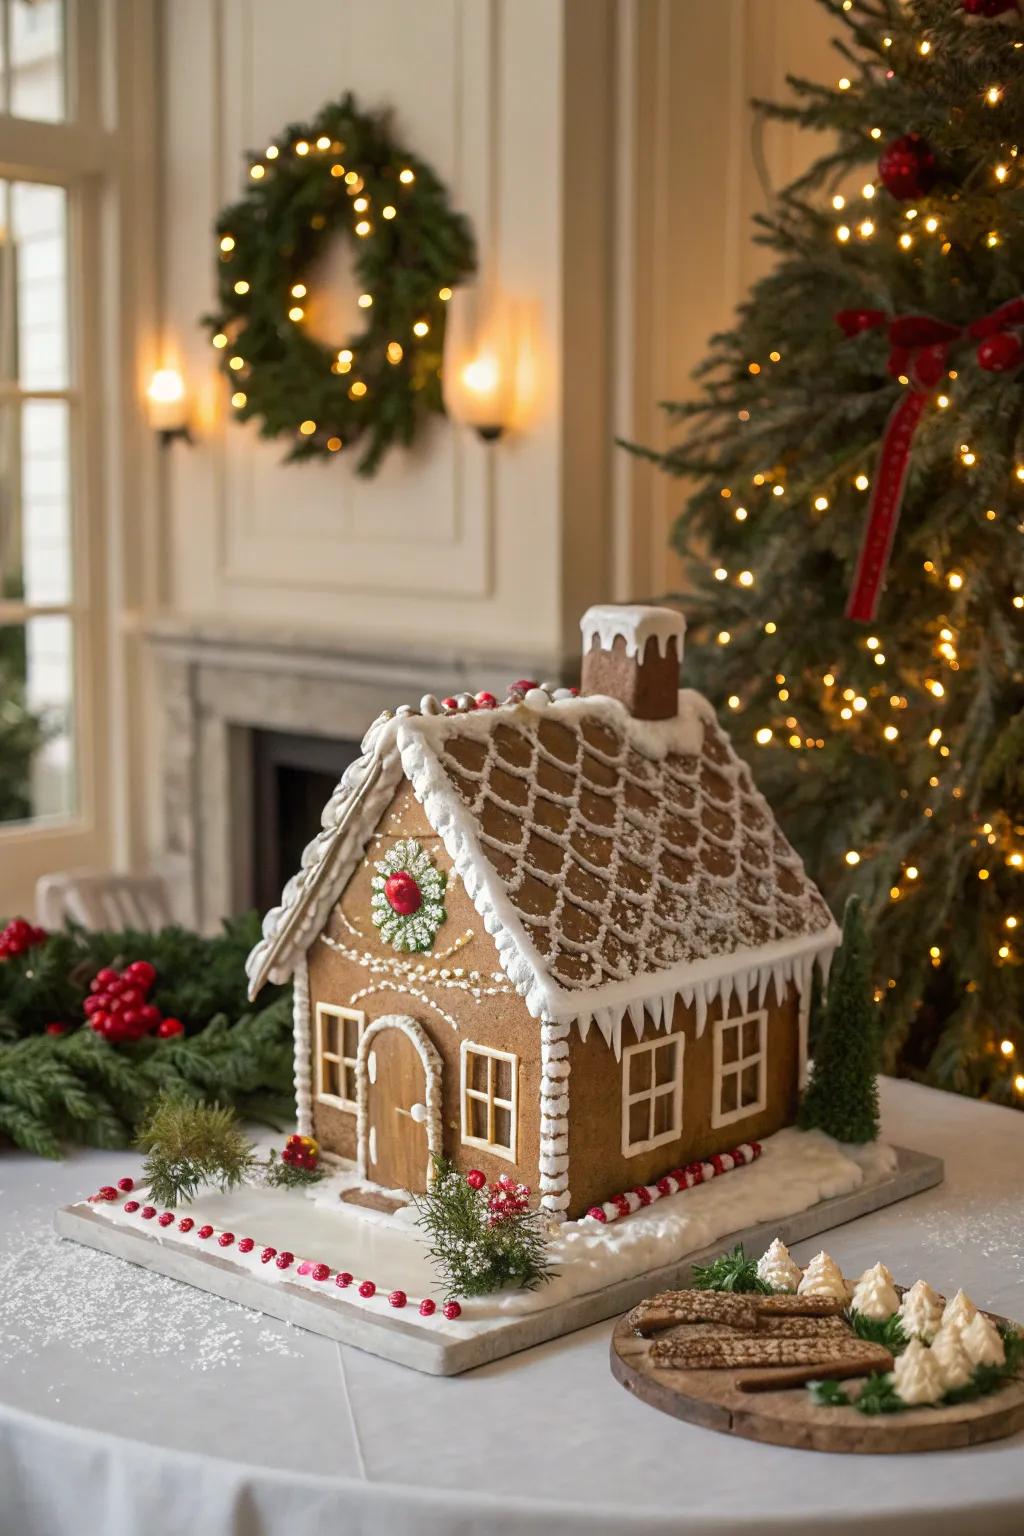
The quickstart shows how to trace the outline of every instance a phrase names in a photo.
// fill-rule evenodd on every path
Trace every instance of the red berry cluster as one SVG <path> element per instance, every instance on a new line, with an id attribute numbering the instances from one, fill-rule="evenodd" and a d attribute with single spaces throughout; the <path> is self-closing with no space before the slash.
<path id="1" fill-rule="evenodd" d="M 495 1226 L 509 1222 L 526 1212 L 529 1208 L 530 1187 L 516 1182 L 510 1175 L 501 1174 L 497 1183 L 490 1184 L 488 1195 L 488 1225 Z"/>
<path id="2" fill-rule="evenodd" d="M 154 1033 L 161 1038 L 170 1038 L 184 1034 L 184 1025 L 177 1019 L 162 1016 L 159 1008 L 147 1000 L 156 977 L 155 969 L 148 961 L 138 960 L 127 965 L 120 972 L 110 967 L 100 969 L 90 984 L 90 993 L 83 1005 L 90 1027 L 113 1045 L 138 1040 L 147 1034 Z"/>
<path id="3" fill-rule="evenodd" d="M 0 932 L 0 960 L 20 955 L 42 942 L 48 937 L 46 930 L 35 926 L 21 918 L 14 918 Z"/>
<path id="4" fill-rule="evenodd" d="M 308 1171 L 315 1171 L 318 1164 L 318 1143 L 312 1138 L 294 1134 L 289 1137 L 281 1153 L 282 1161 L 288 1165 Z"/>

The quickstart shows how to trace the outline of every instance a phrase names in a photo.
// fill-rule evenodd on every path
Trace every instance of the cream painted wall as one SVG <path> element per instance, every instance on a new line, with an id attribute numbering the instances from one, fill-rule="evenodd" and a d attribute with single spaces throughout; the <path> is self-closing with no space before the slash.
<path id="1" fill-rule="evenodd" d="M 196 450 L 168 455 L 164 505 L 169 542 L 164 603 L 179 615 L 215 614 L 228 619 L 319 626 L 365 638 L 460 640 L 487 649 L 554 651 L 560 639 L 561 328 L 563 315 L 561 182 L 559 172 L 563 62 L 563 7 L 546 0 L 260 0 L 176 0 L 165 8 L 165 320 L 168 351 L 177 352 L 200 402 Z M 263 146 L 287 121 L 301 120 L 350 87 L 364 106 L 393 106 L 397 130 L 434 165 L 475 227 L 483 276 L 529 306 L 539 324 L 543 385 L 529 432 L 490 451 L 472 435 L 440 422 L 416 453 L 392 455 L 373 481 L 360 480 L 344 460 L 283 467 L 281 448 L 224 419 L 225 393 L 195 322 L 211 302 L 214 216 L 240 189 L 246 147 Z"/>
<path id="2" fill-rule="evenodd" d="M 166 548 L 161 605 L 177 616 L 327 628 L 371 644 L 416 638 L 545 656 L 575 649 L 578 611 L 594 598 L 661 593 L 680 575 L 666 542 L 682 489 L 612 447 L 615 434 L 657 443 L 667 440 L 657 400 L 684 397 L 710 333 L 725 322 L 766 258 L 751 242 L 751 217 L 814 149 L 791 131 L 774 125 L 756 137 L 749 97 L 781 92 L 786 70 L 829 74 L 826 17 L 811 0 L 449 0 L 177 0 L 164 6 L 164 320 L 167 356 L 181 360 L 198 403 L 198 446 L 166 455 L 162 491 Z M 362 482 L 343 461 L 284 467 L 280 449 L 225 418 L 226 393 L 196 321 L 212 300 L 213 218 L 242 185 L 243 153 L 349 87 L 368 105 L 393 105 L 399 130 L 435 165 L 477 230 L 483 278 L 526 304 L 535 320 L 542 386 L 529 429 L 492 449 L 443 422 L 415 454 L 391 458 L 375 480 Z M 341 262 L 334 319 L 343 325 L 347 286 Z"/>

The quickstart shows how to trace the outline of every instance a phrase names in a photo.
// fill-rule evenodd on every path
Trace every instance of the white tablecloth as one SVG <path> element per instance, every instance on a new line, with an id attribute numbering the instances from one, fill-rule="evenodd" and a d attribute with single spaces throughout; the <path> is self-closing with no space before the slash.
<path id="1" fill-rule="evenodd" d="M 51 1209 L 139 1166 L 124 1154 L 82 1153 L 57 1166 L 8 1152 L 0 1155 L 0 1536 L 137 1536 L 142 1533 L 318 1536 L 322 1533 L 566 1533 L 694 1536 L 899 1530 L 900 1536 L 1024 1532 L 1024 1437 L 944 1455 L 844 1457 L 764 1447 L 677 1422 L 633 1400 L 609 1375 L 609 1322 L 454 1380 L 429 1378 L 210 1298 L 45 1234 Z M 882 1258 L 905 1283 L 923 1275 L 941 1291 L 962 1284 L 980 1304 L 1024 1319 L 1024 1116 L 902 1083 L 882 1084 L 886 1139 L 945 1157 L 945 1185 L 828 1234 L 827 1247 L 850 1274 Z M 822 1244 L 812 1239 L 796 1251 L 804 1262 Z"/>

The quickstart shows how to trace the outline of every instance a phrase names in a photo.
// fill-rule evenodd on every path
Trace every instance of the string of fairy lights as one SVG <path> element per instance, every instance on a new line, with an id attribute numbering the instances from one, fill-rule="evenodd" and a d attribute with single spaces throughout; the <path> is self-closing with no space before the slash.
<path id="1" fill-rule="evenodd" d="M 262 157 L 248 166 L 250 182 L 263 183 L 283 156 L 330 158 L 329 176 L 342 182 L 350 201 L 351 231 L 356 240 L 365 241 L 374 235 L 378 220 L 388 225 L 402 217 L 401 194 L 416 184 L 416 172 L 409 164 L 401 167 L 377 208 L 363 175 L 343 162 L 344 143 L 327 133 L 311 139 L 300 138 L 288 144 L 269 144 Z M 244 387 L 254 365 L 232 341 L 229 325 L 224 325 L 211 336 L 212 347 L 219 352 L 232 348 L 226 364 L 236 377 L 237 386 L 230 396 L 231 406 L 239 412 L 249 404 L 249 391 Z M 382 350 L 388 364 L 398 367 L 411 347 L 431 336 L 432 317 L 427 309 L 410 315 L 407 333 L 391 336 Z M 359 358 L 355 349 L 349 344 L 336 350 L 329 364 L 332 374 L 350 377 L 346 390 L 351 401 L 365 401 L 372 385 L 359 374 Z M 282 319 L 297 327 L 308 325 L 313 298 L 305 281 L 291 284 L 283 300 Z M 228 229 L 219 238 L 219 259 L 224 264 L 235 263 L 239 253 L 237 236 Z M 296 421 L 295 431 L 300 439 L 313 437 L 320 430 L 317 420 L 309 417 Z M 242 298 L 250 292 L 252 278 L 241 273 L 232 284 L 234 294 Z M 366 289 L 356 296 L 359 310 L 372 311 L 378 296 Z M 438 287 L 435 297 L 444 304 L 452 298 L 453 285 L 446 283 Z M 326 449 L 334 454 L 345 446 L 340 435 L 327 437 Z M 315 213 L 309 223 L 314 230 L 328 227 L 323 213 Z"/>
<path id="2" fill-rule="evenodd" d="M 870 634 L 860 642 L 882 674 L 878 686 L 863 690 L 842 683 L 836 663 L 821 673 L 822 711 L 836 720 L 836 729 L 853 722 L 858 730 L 875 718 L 881 741 L 891 746 L 914 730 L 915 716 L 906 693 L 885 687 L 886 651 L 882 635 Z M 1005 816 L 980 822 L 970 836 L 970 845 L 981 853 L 976 875 L 981 885 L 990 881 L 997 858 L 1009 870 L 1024 871 L 1024 828 L 1011 826 Z M 830 197 L 832 212 L 842 216 L 832 230 L 840 245 L 856 240 L 864 244 L 879 238 L 879 224 L 870 211 L 879 186 L 871 179 L 861 186 L 859 200 L 838 192 Z M 945 614 L 930 636 L 934 664 L 922 685 L 934 706 L 940 710 L 948 694 L 941 673 L 959 671 L 958 628 Z M 783 716 L 784 729 L 767 722 L 754 727 L 753 738 L 758 747 L 811 751 L 825 748 L 825 738 L 802 731 L 796 713 Z M 944 254 L 950 249 L 939 214 L 912 204 L 902 214 L 907 226 L 894 237 L 900 251 L 911 252 L 919 240 L 936 237 Z M 1024 917 L 1007 910 L 1000 920 L 993 955 L 996 965 L 1015 964 L 1021 959 L 1015 947 Z M 963 594 L 969 586 L 969 573 L 955 565 L 944 568 L 930 557 L 921 563 L 924 580 L 943 586 L 952 598 Z M 952 754 L 941 725 L 925 722 L 923 739 L 936 756 L 935 771 L 928 778 L 929 789 L 938 790 Z M 996 188 L 1014 186 L 1020 175 L 1019 145 L 1003 145 L 990 170 Z M 920 866 L 907 860 L 888 892 L 892 903 L 907 900 L 926 878 Z M 1016 1041 L 1001 1037 L 996 1050 L 1010 1072 L 1014 1091 L 1024 1099 L 1024 1062 L 1019 1062 Z M 763 469 L 751 477 L 752 487 L 780 499 L 788 490 L 782 471 Z M 756 586 L 756 572 L 746 567 L 734 572 L 719 564 L 712 569 L 714 580 L 748 589 Z M 719 491 L 737 523 L 745 523 L 752 514 L 740 494 L 727 485 Z M 932 396 L 934 409 L 946 412 L 955 406 L 949 386 L 956 384 L 957 369 L 948 369 L 949 384 Z M 964 441 L 956 449 L 957 464 L 968 473 L 979 463 L 977 451 Z M 752 380 L 783 360 L 780 350 L 772 349 L 765 364 L 751 359 L 746 370 Z M 1004 86 L 995 82 L 985 88 L 980 99 L 986 107 L 997 110 L 1004 99 Z M 823 489 L 811 495 L 812 511 L 823 517 L 830 509 L 830 495 Z M 778 671 L 774 679 L 780 704 L 792 703 L 786 675 Z M 859 494 L 870 491 L 871 477 L 861 469 L 848 482 Z M 850 847 L 842 857 L 852 869 L 871 853 Z M 940 944 L 927 945 L 929 963 L 937 969 L 944 959 Z M 933 55 L 934 42 L 926 36 L 916 44 L 920 59 Z M 983 238 L 989 250 L 1001 245 L 1002 233 L 994 227 Z M 988 506 L 981 514 L 989 525 L 1008 515 Z M 729 646 L 734 636 L 724 628 L 715 636 L 718 645 Z M 1011 595 L 1012 608 L 1024 611 L 1024 591 Z M 735 693 L 726 700 L 730 710 L 741 710 L 744 701 Z M 836 82 L 839 92 L 851 90 L 853 82 L 845 75 Z M 745 406 L 736 413 L 741 424 L 751 421 L 751 410 Z M 777 633 L 777 623 L 769 618 L 763 625 L 765 635 Z M 881 140 L 884 130 L 876 126 L 867 130 L 871 140 Z M 886 33 L 881 40 L 884 49 L 893 48 L 894 38 Z M 964 787 L 954 783 L 952 798 L 962 800 Z M 1014 468 L 1015 479 L 1024 483 L 1023 462 Z M 925 805 L 923 818 L 932 819 L 934 807 Z M 887 989 L 879 987 L 874 998 L 881 1003 Z M 906 388 L 911 380 L 901 373 L 897 381 Z M 1014 51 L 1024 48 L 1024 42 L 1011 40 Z M 977 991 L 977 983 L 969 980 L 966 991 Z M 844 0 L 843 10 L 851 10 L 854 0 Z M 895 990 L 897 981 L 890 977 L 886 988 Z"/>

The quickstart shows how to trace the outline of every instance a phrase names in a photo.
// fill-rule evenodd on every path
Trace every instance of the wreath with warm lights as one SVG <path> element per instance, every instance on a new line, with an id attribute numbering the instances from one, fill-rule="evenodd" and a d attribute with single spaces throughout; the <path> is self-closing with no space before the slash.
<path id="1" fill-rule="evenodd" d="M 262 437 L 289 439 L 288 461 L 327 456 L 358 448 L 358 472 L 370 476 L 393 444 L 410 445 L 427 417 L 443 413 L 441 366 L 446 301 L 475 266 L 474 242 L 466 218 L 451 209 L 445 187 L 430 167 L 395 141 L 385 115 L 359 112 L 351 94 L 323 108 L 307 125 L 290 125 L 260 156 L 251 156 L 245 196 L 218 217 L 218 312 L 203 319 L 232 388 L 231 403 L 239 419 L 258 419 Z M 352 239 L 365 329 L 333 347 L 311 336 L 305 327 L 309 268 L 338 233 Z"/>

